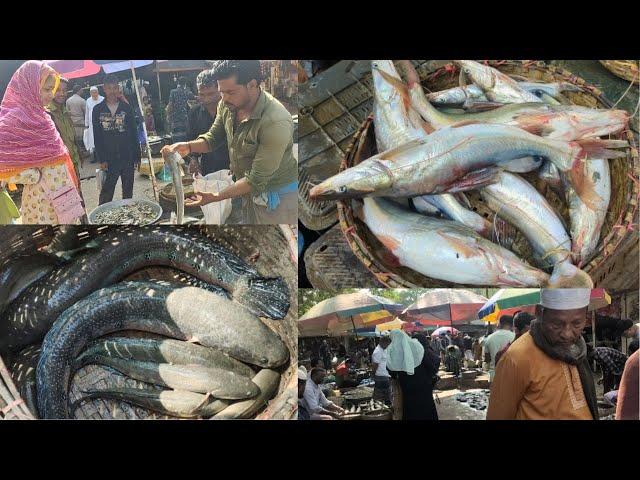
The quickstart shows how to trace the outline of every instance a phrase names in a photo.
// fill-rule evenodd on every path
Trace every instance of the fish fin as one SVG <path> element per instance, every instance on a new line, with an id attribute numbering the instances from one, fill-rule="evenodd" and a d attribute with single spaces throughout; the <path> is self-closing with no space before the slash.
<path id="1" fill-rule="evenodd" d="M 624 158 L 626 156 L 626 152 L 618 151 L 613 149 L 629 147 L 629 143 L 625 140 L 590 138 L 583 138 L 570 143 L 580 146 L 581 151 L 578 157 L 582 159 L 586 157 L 602 159 Z"/>
<path id="2" fill-rule="evenodd" d="M 385 250 L 380 251 L 377 253 L 381 256 L 384 263 L 390 266 L 397 267 L 402 266 L 399 258 L 392 251 L 400 245 L 399 241 L 390 236 L 380 235 L 375 237 L 385 246 Z"/>
<path id="3" fill-rule="evenodd" d="M 530 114 L 526 113 L 521 115 L 516 116 L 515 119 L 517 127 L 532 134 L 540 136 L 545 136 L 552 131 L 548 127 L 549 115 L 545 113 L 537 114 Z"/>
<path id="4" fill-rule="evenodd" d="M 398 240 L 391 236 L 385 235 L 378 235 L 377 237 L 380 242 L 388 249 L 393 252 L 400 244 Z"/>
<path id="5" fill-rule="evenodd" d="M 410 60 L 401 60 L 397 62 L 402 66 L 405 73 L 407 83 L 410 87 L 414 84 L 420 84 L 420 80 L 419 75 Z"/>
<path id="6" fill-rule="evenodd" d="M 477 250 L 471 247 L 467 244 L 463 238 L 458 238 L 457 236 L 442 232 L 437 232 L 439 236 L 440 236 L 457 250 L 461 254 L 466 258 L 469 258 L 478 255 Z"/>
<path id="7" fill-rule="evenodd" d="M 469 84 L 469 80 L 467 76 L 464 72 L 464 68 L 463 70 L 461 67 L 458 79 L 458 85 L 461 87 L 467 86 Z"/>
<path id="8" fill-rule="evenodd" d="M 377 69 L 378 73 L 382 76 L 382 78 L 394 87 L 402 97 L 405 107 L 408 111 L 411 106 L 411 103 L 409 95 L 409 89 L 406 83 L 402 81 L 402 79 L 393 76 L 387 73 L 380 69 Z"/>
<path id="9" fill-rule="evenodd" d="M 254 314 L 258 316 L 273 319 L 281 319 L 285 317 L 290 307 L 290 290 L 283 278 L 264 278 L 258 277 L 250 279 L 246 288 L 242 289 L 233 296 L 234 300 L 244 306 Z"/>
<path id="10" fill-rule="evenodd" d="M 479 188 L 495 183 L 497 180 L 498 175 L 501 171 L 501 169 L 494 167 L 487 167 L 474 171 L 470 172 L 463 176 L 458 178 L 448 185 L 445 191 L 448 193 L 462 192 Z"/>

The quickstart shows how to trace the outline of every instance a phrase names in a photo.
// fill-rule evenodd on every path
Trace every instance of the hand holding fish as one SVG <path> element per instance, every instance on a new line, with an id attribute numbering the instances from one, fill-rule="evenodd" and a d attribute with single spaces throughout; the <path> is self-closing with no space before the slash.
<path id="1" fill-rule="evenodd" d="M 169 145 L 165 145 L 161 150 L 161 154 L 178 152 L 177 153 L 183 157 L 187 155 L 191 152 L 188 142 L 179 142 Z"/>

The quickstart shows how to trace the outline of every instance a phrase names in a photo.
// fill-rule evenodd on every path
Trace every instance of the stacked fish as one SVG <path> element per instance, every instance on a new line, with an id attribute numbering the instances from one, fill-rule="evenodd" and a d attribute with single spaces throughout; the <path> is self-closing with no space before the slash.
<path id="1" fill-rule="evenodd" d="M 594 109 L 559 103 L 563 91 L 574 91 L 577 87 L 566 83 L 544 84 L 519 82 L 489 66 L 468 60 L 455 61 L 461 72 L 461 87 L 426 95 L 411 62 L 401 61 L 407 80 L 401 78 L 391 60 L 373 60 L 374 101 L 373 116 L 378 153 L 317 185 L 310 192 L 311 197 L 322 200 L 364 198 L 363 203 L 354 202 L 356 213 L 390 253 L 388 261 L 395 266 L 405 266 L 434 279 L 463 284 L 528 287 L 593 287 L 592 279 L 581 269 L 595 252 L 608 208 L 611 188 L 608 159 L 625 157 L 626 141 L 598 138 L 620 132 L 627 127 L 628 115 L 626 111 Z M 471 210 L 463 195 L 468 190 L 478 190 L 483 200 L 501 221 L 506 221 L 523 234 L 534 251 L 535 265 L 531 265 L 497 242 L 495 224 Z M 519 174 L 534 171 L 560 193 L 568 205 L 570 224 L 568 230 L 559 215 L 544 197 Z M 392 200 L 399 197 L 412 199 L 413 212 Z"/>
<path id="2" fill-rule="evenodd" d="M 261 318 L 282 319 L 289 311 L 290 292 L 282 278 L 265 278 L 240 258 L 214 242 L 199 230 L 187 227 L 117 227 L 105 230 L 72 255 L 43 256 L 38 268 L 32 267 L 38 262 L 21 257 L 4 266 L 2 271 L 7 273 L 0 290 L 0 355 L 17 355 L 13 365 L 21 365 L 26 378 L 20 379 L 24 398 L 41 418 L 71 418 L 76 407 L 83 401 L 95 398 L 107 398 L 121 400 L 175 417 L 250 418 L 263 408 L 279 389 L 281 368 L 289 362 L 289 352 L 284 342 Z M 157 386 L 148 388 L 115 388 L 87 391 L 81 401 L 69 406 L 69 390 L 74 373 L 87 364 L 103 365 L 131 378 Z M 152 266 L 166 266 L 181 272 L 177 281 L 123 281 L 129 274 Z M 102 337 L 132 330 L 163 336 L 158 338 Z M 24 281 L 25 265 L 30 266 L 30 282 Z M 35 367 L 25 369 L 30 360 Z"/>

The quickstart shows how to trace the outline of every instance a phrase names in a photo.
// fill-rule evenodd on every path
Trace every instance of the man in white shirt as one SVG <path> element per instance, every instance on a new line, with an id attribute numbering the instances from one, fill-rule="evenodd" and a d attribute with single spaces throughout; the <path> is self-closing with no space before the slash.
<path id="1" fill-rule="evenodd" d="M 495 375 L 495 364 L 496 354 L 504 348 L 508 344 L 514 341 L 515 337 L 515 333 L 513 331 L 513 317 L 510 315 L 504 315 L 500 317 L 498 329 L 493 333 L 487 337 L 483 343 L 483 355 L 484 359 L 489 365 L 489 370 L 490 382 L 492 382 Z"/>
<path id="2" fill-rule="evenodd" d="M 311 420 L 333 420 L 335 416 L 345 412 L 343 409 L 327 399 L 319 386 L 323 381 L 326 376 L 326 370 L 322 368 L 313 368 L 310 373 L 307 380 L 303 397 L 302 404 L 308 413 Z"/>
<path id="3" fill-rule="evenodd" d="M 391 338 L 388 336 L 382 336 L 372 355 L 371 359 L 372 363 L 371 367 L 375 384 L 373 394 L 373 399 L 384 402 L 387 404 L 391 404 L 391 398 L 390 375 L 386 368 L 387 358 L 386 348 L 391 344 Z"/>

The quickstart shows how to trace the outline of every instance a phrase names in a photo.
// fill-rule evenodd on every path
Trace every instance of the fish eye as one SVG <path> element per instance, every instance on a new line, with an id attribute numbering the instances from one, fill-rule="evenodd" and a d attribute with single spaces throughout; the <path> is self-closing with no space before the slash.
<path id="1" fill-rule="evenodd" d="M 338 190 L 339 190 L 339 192 L 343 193 L 347 191 L 347 187 L 343 185 L 344 186 L 340 186 Z"/>
<path id="2" fill-rule="evenodd" d="M 373 67 L 377 68 L 378 66 L 378 64 L 377 63 L 373 63 Z"/>

